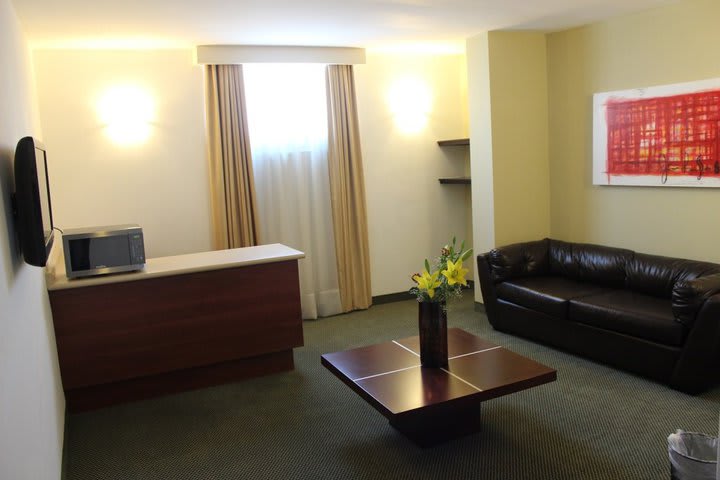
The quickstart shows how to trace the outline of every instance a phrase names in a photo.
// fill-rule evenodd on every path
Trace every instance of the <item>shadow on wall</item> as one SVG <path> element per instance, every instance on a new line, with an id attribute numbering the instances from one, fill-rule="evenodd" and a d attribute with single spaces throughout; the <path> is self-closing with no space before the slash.
<path id="1" fill-rule="evenodd" d="M 17 236 L 17 230 L 13 216 L 12 203 L 12 195 L 15 191 L 14 184 L 14 178 L 12 162 L 13 156 L 13 151 L 6 148 L 0 148 L 0 192 L 2 204 L 2 209 L 5 229 L 0 228 L 0 254 L 3 260 L 2 263 L 5 267 L 8 288 L 12 285 L 13 281 L 22 262 L 19 247 L 19 242 Z"/>

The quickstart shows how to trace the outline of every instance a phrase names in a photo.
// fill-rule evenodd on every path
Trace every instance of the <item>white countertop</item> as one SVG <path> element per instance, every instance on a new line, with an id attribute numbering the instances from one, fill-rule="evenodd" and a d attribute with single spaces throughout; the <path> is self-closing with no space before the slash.
<path id="1" fill-rule="evenodd" d="M 145 269 L 137 271 L 73 279 L 68 279 L 65 274 L 64 259 L 61 252 L 62 248 L 53 248 L 46 270 L 46 282 L 48 290 L 56 290 L 141 280 L 159 277 L 238 267 L 258 264 L 278 262 L 304 258 L 304 253 L 281 244 L 270 244 L 258 246 L 196 253 L 147 259 Z"/>

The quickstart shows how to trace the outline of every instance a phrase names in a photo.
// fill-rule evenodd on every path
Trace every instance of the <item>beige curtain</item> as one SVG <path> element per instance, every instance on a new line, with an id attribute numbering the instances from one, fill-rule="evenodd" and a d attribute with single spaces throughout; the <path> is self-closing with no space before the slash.
<path id="1" fill-rule="evenodd" d="M 253 178 L 252 161 L 248 130 L 242 68 L 242 65 L 206 65 L 206 106 L 211 184 L 211 198 L 215 249 L 221 249 L 251 246 L 259 244 L 259 233 L 256 209 L 256 196 Z"/>
<path id="2" fill-rule="evenodd" d="M 339 286 L 343 311 L 368 308 L 371 304 L 371 289 L 367 219 L 363 169 L 357 115 L 353 70 L 352 65 L 328 65 L 326 73 L 329 127 L 328 138 L 328 156 L 331 202 L 333 218 Z"/>

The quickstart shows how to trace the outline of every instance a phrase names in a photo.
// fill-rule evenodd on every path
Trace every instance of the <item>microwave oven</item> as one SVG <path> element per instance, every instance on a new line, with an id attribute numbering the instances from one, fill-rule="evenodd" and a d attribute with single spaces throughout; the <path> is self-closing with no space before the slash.
<path id="1" fill-rule="evenodd" d="M 65 230 L 62 235 L 66 274 L 68 278 L 73 278 L 106 274 L 139 270 L 144 267 L 145 259 L 143 232 L 139 225 L 130 224 Z"/>

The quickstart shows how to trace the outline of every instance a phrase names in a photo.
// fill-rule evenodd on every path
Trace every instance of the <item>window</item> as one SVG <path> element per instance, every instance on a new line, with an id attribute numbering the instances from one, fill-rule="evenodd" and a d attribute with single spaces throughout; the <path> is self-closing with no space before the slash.
<path id="1" fill-rule="evenodd" d="M 314 318 L 336 314 L 342 311 L 338 283 L 333 231 L 327 156 L 328 146 L 325 65 L 285 64 L 252 64 L 243 66 L 247 112 L 259 224 L 263 243 L 282 243 L 305 253 L 305 257 L 299 264 L 302 312 L 303 318 Z"/>
<path id="2" fill-rule="evenodd" d="M 249 129 L 253 151 L 271 148 L 305 148 L 327 143 L 327 108 L 325 86 L 325 66 L 318 64 L 250 64 L 244 66 L 244 75 Z"/>

